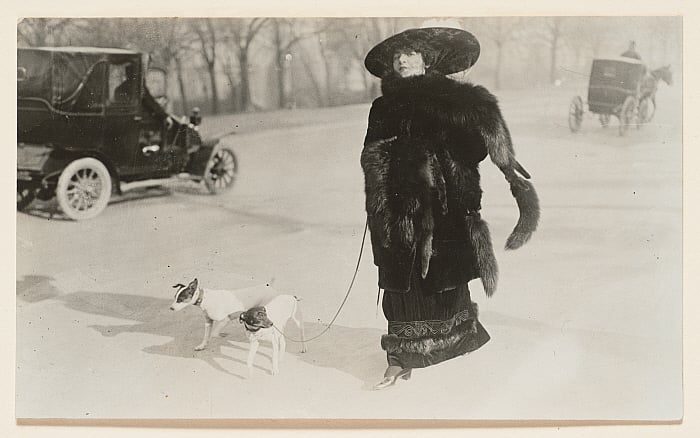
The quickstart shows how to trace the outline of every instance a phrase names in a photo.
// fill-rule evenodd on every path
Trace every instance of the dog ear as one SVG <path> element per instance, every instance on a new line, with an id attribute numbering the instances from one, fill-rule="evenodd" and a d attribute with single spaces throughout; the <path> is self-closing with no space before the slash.
<path id="1" fill-rule="evenodd" d="M 171 287 L 176 288 L 180 288 L 185 287 L 185 285 L 180 283 L 174 285 Z"/>

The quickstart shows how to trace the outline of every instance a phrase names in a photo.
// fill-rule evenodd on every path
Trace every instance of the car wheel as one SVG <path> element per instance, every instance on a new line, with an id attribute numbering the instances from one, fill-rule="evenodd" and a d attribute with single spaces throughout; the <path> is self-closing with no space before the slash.
<path id="1" fill-rule="evenodd" d="M 642 124 L 650 122 L 653 116 L 654 108 L 650 98 L 645 98 L 639 103 L 638 114 L 638 128 L 640 128 Z"/>
<path id="2" fill-rule="evenodd" d="M 61 209 L 65 215 L 74 220 L 90 219 L 98 215 L 108 204 L 112 189 L 111 177 L 106 167 L 99 160 L 92 158 L 81 158 L 70 163 L 60 175 L 56 189 L 56 198 Z"/>
<path id="3" fill-rule="evenodd" d="M 21 211 L 28 207 L 35 198 L 36 196 L 36 188 L 30 186 L 19 182 L 17 184 L 17 210 Z"/>
<path id="4" fill-rule="evenodd" d="M 206 186 L 210 193 L 217 194 L 231 188 L 235 181 L 238 171 L 238 166 L 237 159 L 233 151 L 227 148 L 218 148 L 212 155 L 206 167 L 204 175 L 204 181 Z"/>
<path id="5" fill-rule="evenodd" d="M 626 133 L 630 125 L 636 123 L 636 107 L 637 103 L 635 98 L 632 96 L 628 96 L 624 102 L 619 115 L 619 132 L 620 136 L 624 136 Z"/>
<path id="6" fill-rule="evenodd" d="M 583 99 L 579 96 L 577 96 L 572 99 L 569 110 L 568 122 L 571 132 L 577 132 L 580 130 L 582 122 L 584 110 L 583 105 Z"/>

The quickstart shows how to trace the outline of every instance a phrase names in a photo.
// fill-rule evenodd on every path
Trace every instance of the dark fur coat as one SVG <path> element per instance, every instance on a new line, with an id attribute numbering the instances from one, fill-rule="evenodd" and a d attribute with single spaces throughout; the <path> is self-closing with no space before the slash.
<path id="1" fill-rule="evenodd" d="M 510 136 L 494 96 L 483 87 L 457 82 L 439 74 L 429 74 L 407 78 L 389 77 L 382 80 L 382 96 L 373 101 L 361 161 L 365 177 L 366 207 L 375 263 L 379 268 L 379 287 L 390 291 L 407 292 L 412 269 L 420 269 L 424 290 L 438 292 L 456 287 L 475 278 L 480 278 L 489 297 L 495 291 L 498 272 L 487 225 L 480 217 L 481 188 L 478 165 L 488 155 L 503 172 L 520 209 L 520 218 L 505 247 L 509 249 L 518 248 L 528 240 L 536 227 L 539 216 L 538 200 L 533 186 L 518 175 L 529 176 L 515 158 Z"/>

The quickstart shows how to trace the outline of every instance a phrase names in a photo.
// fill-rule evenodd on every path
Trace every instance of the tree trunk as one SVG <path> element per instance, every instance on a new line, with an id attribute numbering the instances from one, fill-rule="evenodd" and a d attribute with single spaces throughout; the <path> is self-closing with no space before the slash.
<path id="1" fill-rule="evenodd" d="M 330 64 L 328 57 L 324 56 L 324 62 L 325 80 L 326 90 L 325 97 L 326 105 L 334 105 L 336 100 L 333 95 L 334 87 L 335 83 L 332 76 L 332 72 Z"/>
<path id="2" fill-rule="evenodd" d="M 237 91 L 239 87 L 237 83 L 236 84 L 236 79 L 233 73 L 231 68 L 226 68 L 224 72 L 226 76 L 230 86 L 231 91 L 230 96 L 231 107 L 234 112 L 240 112 L 240 107 L 239 94 Z"/>
<path id="3" fill-rule="evenodd" d="M 275 66 L 277 79 L 278 99 L 278 108 L 285 108 L 287 103 L 285 91 L 285 62 L 284 55 L 282 48 L 282 44 L 280 30 L 279 19 L 273 19 L 274 27 L 275 58 Z"/>
<path id="4" fill-rule="evenodd" d="M 181 99 L 182 112 L 186 113 L 189 111 L 185 85 L 183 74 L 182 62 L 179 56 L 176 56 L 175 59 L 177 75 L 178 82 Z"/>
<path id="5" fill-rule="evenodd" d="M 319 38 L 319 46 L 321 57 L 323 61 L 324 72 L 325 86 L 325 93 L 322 93 L 323 99 L 323 106 L 328 106 L 331 104 L 332 96 L 332 78 L 330 65 L 329 60 L 329 56 L 323 42 Z"/>
<path id="6" fill-rule="evenodd" d="M 249 71 L 248 58 L 248 53 L 247 48 L 241 48 L 240 51 L 239 61 L 240 65 L 240 80 L 241 88 L 240 92 L 241 96 L 241 106 L 243 111 L 247 111 L 251 110 L 250 87 Z"/>
<path id="7" fill-rule="evenodd" d="M 317 101 L 317 106 L 323 106 L 324 103 L 320 85 L 319 85 L 317 80 L 314 75 L 312 70 L 304 54 L 301 54 L 300 57 L 304 68 L 310 81 L 313 86 L 314 93 Z"/>
<path id="8" fill-rule="evenodd" d="M 36 46 L 46 46 L 48 37 L 47 33 L 48 23 L 48 19 L 38 18 L 40 19 L 36 19 L 40 22 L 40 29 L 37 29 L 36 34 Z"/>
<path id="9" fill-rule="evenodd" d="M 559 22 L 555 16 L 555 21 L 554 25 L 552 29 L 552 34 L 550 52 L 550 85 L 555 83 L 557 76 L 557 63 L 558 47 L 558 43 L 560 36 L 560 26 Z"/>
<path id="10" fill-rule="evenodd" d="M 210 61 L 207 65 L 210 79 L 211 91 L 212 102 L 211 103 L 211 107 L 213 114 L 218 114 L 219 112 L 218 90 L 217 87 L 216 78 L 215 63 Z"/>

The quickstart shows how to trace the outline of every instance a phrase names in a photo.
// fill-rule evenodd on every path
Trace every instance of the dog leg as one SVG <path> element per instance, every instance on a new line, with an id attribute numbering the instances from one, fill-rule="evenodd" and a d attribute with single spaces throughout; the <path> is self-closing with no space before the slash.
<path id="1" fill-rule="evenodd" d="M 199 351 L 204 350 L 208 342 L 209 337 L 211 332 L 212 323 L 212 319 L 206 318 L 205 323 L 204 337 L 202 341 L 199 345 L 195 347 L 194 351 Z"/>
<path id="2" fill-rule="evenodd" d="M 249 379 L 252 375 L 253 369 L 254 356 L 255 357 L 257 350 L 259 346 L 259 341 L 253 338 L 250 342 L 248 358 L 247 359 L 248 375 Z"/>
<path id="3" fill-rule="evenodd" d="M 279 344 L 279 362 L 282 362 L 284 358 L 286 350 L 286 341 L 284 336 L 282 333 L 278 333 L 277 339 Z"/>
<path id="4" fill-rule="evenodd" d="M 302 316 L 301 309 L 296 304 L 296 312 L 293 313 L 292 318 L 293 320 L 299 328 L 301 333 L 301 353 L 305 353 L 307 351 L 305 341 L 304 321 Z"/>
<path id="5" fill-rule="evenodd" d="M 277 375 L 279 371 L 279 346 L 280 348 L 278 334 L 273 334 L 272 345 L 272 366 L 271 375 Z"/>
<path id="6" fill-rule="evenodd" d="M 211 337 L 215 338 L 219 336 L 221 331 L 229 321 L 228 317 L 227 317 L 223 319 L 215 322 L 213 328 L 211 335 Z"/>

